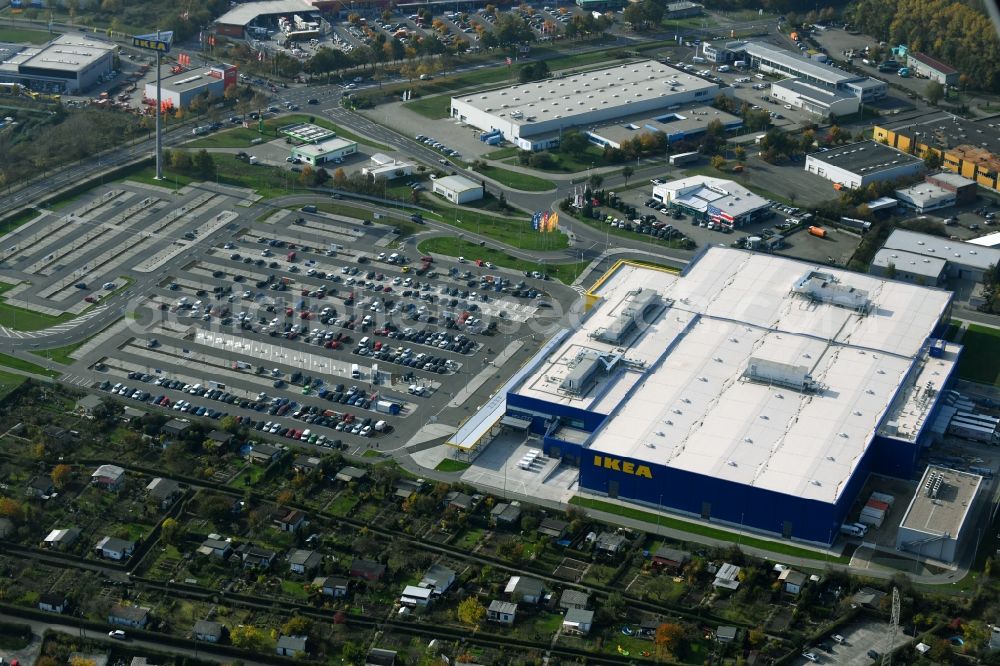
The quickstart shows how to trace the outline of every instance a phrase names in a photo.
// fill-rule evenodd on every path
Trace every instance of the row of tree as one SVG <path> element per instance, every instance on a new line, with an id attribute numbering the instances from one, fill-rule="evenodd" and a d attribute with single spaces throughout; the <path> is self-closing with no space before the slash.
<path id="1" fill-rule="evenodd" d="M 892 44 L 906 44 L 911 51 L 922 52 L 946 62 L 962 73 L 962 81 L 970 86 L 995 92 L 1000 91 L 1000 41 L 990 20 L 976 4 L 947 0 L 857 0 L 847 13 L 849 20 L 860 30 Z"/>

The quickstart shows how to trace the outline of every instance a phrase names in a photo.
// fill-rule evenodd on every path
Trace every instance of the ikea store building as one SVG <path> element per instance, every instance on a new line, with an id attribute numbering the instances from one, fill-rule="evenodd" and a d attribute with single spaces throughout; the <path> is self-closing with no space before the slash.
<path id="1" fill-rule="evenodd" d="M 808 542 L 831 544 L 870 472 L 912 479 L 921 446 L 929 445 L 927 425 L 951 378 L 962 347 L 931 344 L 950 311 L 951 293 L 743 250 L 710 246 L 680 275 L 628 262 L 617 264 L 586 296 L 589 307 L 580 326 L 562 331 L 509 382 L 502 414 L 504 425 L 520 425 L 542 438 L 546 454 L 578 467 L 581 490 Z"/>

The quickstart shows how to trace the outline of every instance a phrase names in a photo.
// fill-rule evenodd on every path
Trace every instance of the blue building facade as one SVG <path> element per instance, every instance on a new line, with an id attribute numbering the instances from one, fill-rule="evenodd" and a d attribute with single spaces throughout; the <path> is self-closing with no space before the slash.
<path id="1" fill-rule="evenodd" d="M 579 486 L 589 492 L 627 500 L 708 520 L 737 525 L 798 540 L 823 544 L 832 544 L 869 475 L 876 474 L 907 479 L 915 478 L 921 449 L 929 444 L 930 430 L 943 390 L 936 395 L 917 436 L 913 441 L 879 434 L 875 435 L 835 503 L 812 500 L 633 458 L 609 456 L 589 449 L 587 443 L 611 416 L 510 393 L 507 398 L 507 413 L 532 420 L 531 432 L 542 437 L 544 454 L 580 467 Z M 583 442 L 560 439 L 559 434 L 564 427 L 588 433 Z M 908 380 L 920 370 L 915 361 Z M 950 376 L 945 384 L 946 390 L 953 380 Z"/>

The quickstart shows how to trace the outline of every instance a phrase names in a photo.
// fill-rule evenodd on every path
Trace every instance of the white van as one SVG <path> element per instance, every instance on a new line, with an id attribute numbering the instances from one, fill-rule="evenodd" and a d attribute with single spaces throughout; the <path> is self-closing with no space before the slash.
<path id="1" fill-rule="evenodd" d="M 358 364 L 352 364 L 351 375 L 352 379 L 359 379 L 361 375 Z"/>
<path id="2" fill-rule="evenodd" d="M 369 344 L 370 340 L 368 336 L 364 336 L 366 337 L 361 338 L 358 344 L 363 347 L 367 347 Z"/>
<path id="3" fill-rule="evenodd" d="M 383 420 L 378 420 L 374 425 L 374 430 L 378 432 L 381 432 L 385 430 L 386 426 L 386 422 Z"/>

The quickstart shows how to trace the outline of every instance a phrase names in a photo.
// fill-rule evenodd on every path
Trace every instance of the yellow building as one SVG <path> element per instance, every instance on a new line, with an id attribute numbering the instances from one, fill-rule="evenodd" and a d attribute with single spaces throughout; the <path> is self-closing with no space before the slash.
<path id="1" fill-rule="evenodd" d="M 1000 123 L 974 122 L 955 117 L 948 114 L 940 114 L 929 118 L 875 126 L 873 136 L 874 140 L 922 157 L 932 152 L 942 157 L 942 168 L 958 174 L 988 188 L 1000 191 Z"/>

